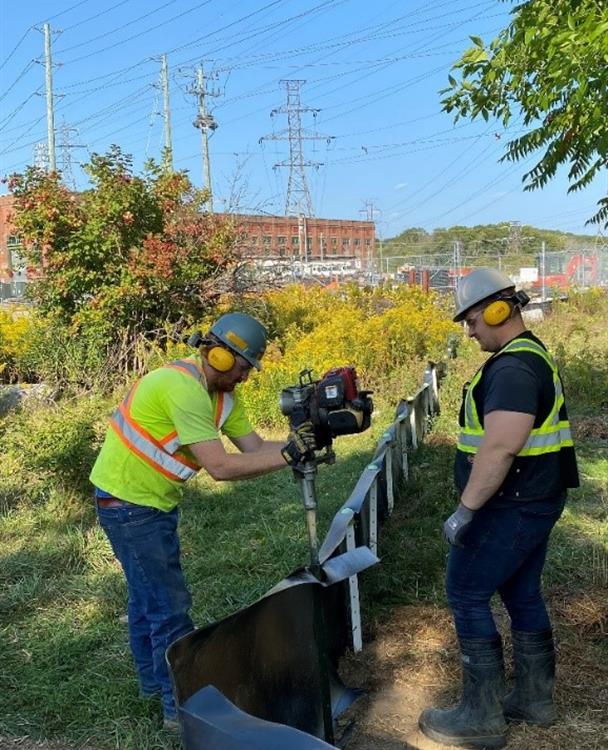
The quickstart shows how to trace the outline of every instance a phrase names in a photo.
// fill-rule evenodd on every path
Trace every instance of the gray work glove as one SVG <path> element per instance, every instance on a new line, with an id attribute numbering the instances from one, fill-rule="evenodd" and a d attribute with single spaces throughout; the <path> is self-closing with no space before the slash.
<path id="1" fill-rule="evenodd" d="M 289 434 L 287 443 L 281 452 L 285 460 L 288 464 L 293 466 L 313 457 L 317 447 L 313 424 L 309 421 L 306 421 L 296 428 L 292 430 Z"/>
<path id="2" fill-rule="evenodd" d="M 456 510 L 445 522 L 443 528 L 444 534 L 446 539 L 450 544 L 461 547 L 463 546 L 462 541 L 473 519 L 475 511 L 465 507 L 461 502 Z"/>

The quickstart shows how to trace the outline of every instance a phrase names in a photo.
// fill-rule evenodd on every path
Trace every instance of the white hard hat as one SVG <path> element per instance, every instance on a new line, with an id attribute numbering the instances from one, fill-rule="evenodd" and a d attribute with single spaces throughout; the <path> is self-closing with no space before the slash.
<path id="1" fill-rule="evenodd" d="M 508 276 L 494 268 L 481 267 L 474 270 L 459 281 L 456 294 L 456 313 L 453 319 L 455 323 L 461 320 L 470 308 L 506 289 L 512 288 L 516 285 Z"/>

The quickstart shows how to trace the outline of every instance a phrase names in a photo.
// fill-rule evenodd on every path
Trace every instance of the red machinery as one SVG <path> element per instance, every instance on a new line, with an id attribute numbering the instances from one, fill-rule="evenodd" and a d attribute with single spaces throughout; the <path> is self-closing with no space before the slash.
<path id="1" fill-rule="evenodd" d="M 561 254 L 557 255 L 547 254 L 545 262 L 545 274 L 543 283 L 542 264 L 539 257 L 539 277 L 531 284 L 534 289 L 551 288 L 568 289 L 570 285 L 589 286 L 598 285 L 598 256 L 578 254 L 571 256 L 564 268 L 565 257 Z"/>

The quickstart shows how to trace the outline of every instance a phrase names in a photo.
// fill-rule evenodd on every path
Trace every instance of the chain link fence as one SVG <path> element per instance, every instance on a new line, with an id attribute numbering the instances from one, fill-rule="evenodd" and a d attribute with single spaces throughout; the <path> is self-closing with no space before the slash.
<path id="1" fill-rule="evenodd" d="M 585 289 L 595 287 L 608 288 L 608 248 L 599 248 L 583 252 L 571 251 L 542 251 L 537 254 L 481 255 L 467 255 L 458 250 L 448 254 L 405 256 L 392 256 L 385 259 L 386 270 L 381 279 L 391 278 L 400 283 L 416 284 L 445 293 L 454 292 L 459 279 L 475 268 L 482 266 L 490 266 L 500 269 L 512 278 L 517 285 L 543 298 L 558 296 L 574 288 Z"/>

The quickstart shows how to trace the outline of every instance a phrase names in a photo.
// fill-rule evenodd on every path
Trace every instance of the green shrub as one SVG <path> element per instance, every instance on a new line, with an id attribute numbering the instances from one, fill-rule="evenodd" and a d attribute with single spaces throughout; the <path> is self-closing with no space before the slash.
<path id="1" fill-rule="evenodd" d="M 426 359 L 439 359 L 443 354 L 449 333 L 457 330 L 450 320 L 440 298 L 426 294 L 416 287 L 400 287 L 370 290 L 349 287 L 333 292 L 321 289 L 305 290 L 300 286 L 292 286 L 267 294 L 252 307 L 275 333 L 276 338 L 264 360 L 264 371 L 253 376 L 244 388 L 244 397 L 253 418 L 256 422 L 274 423 L 282 421 L 278 406 L 278 395 L 282 387 L 297 383 L 300 371 L 311 368 L 316 379 L 333 366 L 356 365 L 363 386 L 376 391 L 377 400 L 384 400 L 394 403 L 418 387 Z"/>
<path id="2" fill-rule="evenodd" d="M 90 492 L 88 477 L 105 431 L 106 415 L 110 409 L 110 402 L 96 395 L 89 395 L 74 399 L 65 399 L 54 405 L 28 403 L 27 407 L 4 418 L 0 425 L 0 441 L 3 457 L 0 463 L 0 505 L 10 507 L 18 503 L 35 503 L 48 500 L 55 490 L 87 496 Z"/>

